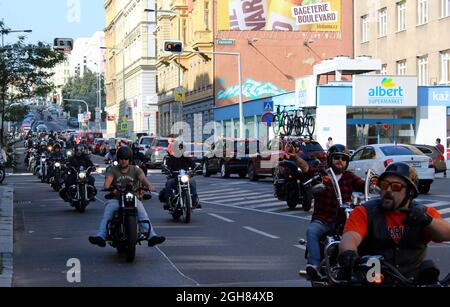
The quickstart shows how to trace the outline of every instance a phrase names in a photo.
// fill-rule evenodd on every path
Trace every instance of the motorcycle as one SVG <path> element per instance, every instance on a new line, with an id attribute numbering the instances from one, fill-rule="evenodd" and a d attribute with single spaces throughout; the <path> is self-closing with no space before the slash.
<path id="1" fill-rule="evenodd" d="M 341 240 L 341 236 L 346 222 L 352 211 L 357 207 L 367 202 L 375 197 L 379 197 L 379 190 L 377 187 L 378 175 L 370 169 L 366 173 L 364 194 L 356 192 L 352 194 L 352 201 L 349 203 L 344 203 L 338 181 L 334 172 L 331 168 L 326 170 L 326 176 L 322 177 L 323 182 L 331 181 L 339 206 L 336 212 L 336 221 L 338 221 L 333 231 L 323 238 L 320 242 L 321 255 L 323 260 L 319 266 L 320 268 L 320 274 L 324 277 L 320 280 L 310 280 L 313 287 L 320 287 L 329 286 L 333 284 L 340 272 L 337 262 L 339 254 L 339 245 Z M 306 271 L 300 271 L 300 276 L 308 278 Z M 307 245 L 305 239 L 298 242 L 302 245 Z M 339 219 L 340 214 L 343 210 L 345 212 L 344 217 Z M 305 250 L 305 258 L 308 258 L 308 249 Z"/>
<path id="2" fill-rule="evenodd" d="M 53 167 L 53 176 L 54 177 L 50 178 L 50 182 L 51 186 L 54 190 L 56 192 L 60 191 L 63 185 L 64 179 L 65 160 L 58 160 L 54 162 Z"/>
<path id="3" fill-rule="evenodd" d="M 166 203 L 170 204 L 169 211 L 175 221 L 178 221 L 182 217 L 183 222 L 187 224 L 190 223 L 193 209 L 190 181 L 196 174 L 200 174 L 201 170 L 198 169 L 202 166 L 197 167 L 193 170 L 182 170 L 173 172 L 164 165 L 162 166 L 163 170 L 162 173 L 168 175 L 168 178 L 174 178 L 175 182 L 173 191 L 172 195 L 175 195 L 169 200 L 165 199 L 165 195 L 164 190 L 160 192 L 159 198 L 162 203 Z"/>
<path id="4" fill-rule="evenodd" d="M 133 262 L 136 254 L 136 245 L 148 240 L 150 236 L 151 225 L 149 221 L 138 221 L 138 198 L 136 194 L 145 189 L 134 190 L 133 186 L 130 184 L 123 188 L 120 188 L 115 186 L 108 191 L 117 190 L 119 203 L 119 210 L 115 212 L 113 219 L 107 222 L 107 240 L 112 248 L 116 248 L 119 254 L 126 253 L 126 262 Z M 141 233 L 139 229 L 139 223 L 147 223 L 149 226 L 149 233 Z M 112 192 L 104 197 L 109 200 L 110 200 L 116 197 Z M 150 194 L 145 194 L 142 200 L 149 200 L 152 198 Z"/>
<path id="5" fill-rule="evenodd" d="M 82 166 L 79 171 L 70 165 L 69 170 L 69 174 L 75 174 L 77 179 L 75 184 L 69 187 L 68 188 L 69 201 L 72 207 L 81 213 L 84 213 L 86 208 L 93 199 L 95 199 L 96 190 L 95 187 L 88 184 L 88 179 L 90 174 L 95 171 L 96 167 L 95 166 L 89 167 L 86 171 Z"/>
<path id="6" fill-rule="evenodd" d="M 105 164 L 107 164 L 108 165 L 105 170 L 105 174 L 107 174 L 111 168 L 119 165 L 117 161 L 108 160 L 104 160 Z"/>
<path id="7" fill-rule="evenodd" d="M 313 180 L 308 180 L 301 170 L 296 164 L 295 162 L 288 160 L 280 161 L 279 167 L 274 171 L 274 184 L 275 196 L 281 201 L 287 201 L 287 206 L 291 209 L 295 209 L 299 203 L 304 211 L 309 212 L 312 206 L 313 196 L 313 189 L 315 182 L 319 177 L 314 177 Z M 282 169 L 283 174 L 280 173 Z"/>
<path id="8" fill-rule="evenodd" d="M 44 153 L 40 154 L 39 165 L 37 165 L 35 172 L 38 176 L 39 180 L 40 178 L 42 183 L 44 180 L 46 173 L 47 166 L 46 165 L 47 159 L 47 155 Z"/>
<path id="9" fill-rule="evenodd" d="M 6 176 L 5 163 L 4 159 L 2 157 L 0 160 L 0 184 L 3 183 L 4 180 Z"/>

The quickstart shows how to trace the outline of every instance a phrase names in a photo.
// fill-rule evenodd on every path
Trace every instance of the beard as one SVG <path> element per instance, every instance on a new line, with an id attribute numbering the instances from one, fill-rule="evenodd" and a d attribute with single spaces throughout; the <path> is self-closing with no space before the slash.
<path id="1" fill-rule="evenodd" d="M 386 193 L 382 198 L 382 208 L 387 211 L 395 211 L 397 208 L 399 204 L 395 201 L 391 193 L 390 192 L 386 192 Z"/>

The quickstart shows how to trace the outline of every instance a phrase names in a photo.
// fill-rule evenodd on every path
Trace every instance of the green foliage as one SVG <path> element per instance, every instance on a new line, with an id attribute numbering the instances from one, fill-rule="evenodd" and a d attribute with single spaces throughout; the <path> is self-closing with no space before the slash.
<path id="1" fill-rule="evenodd" d="M 8 107 L 5 111 L 5 116 L 4 114 L 5 121 L 16 122 L 22 122 L 29 111 L 29 107 L 27 106 L 22 105 L 18 104 L 13 104 Z"/>
<path id="2" fill-rule="evenodd" d="M 88 69 L 86 69 L 82 78 L 79 76 L 71 77 L 66 84 L 63 89 L 63 97 L 70 99 L 77 99 L 86 101 L 88 104 L 91 112 L 94 114 L 94 111 L 97 105 L 97 92 L 98 74 L 94 73 Z M 65 111 L 73 115 L 78 113 L 78 108 L 80 104 L 65 101 L 63 105 Z M 101 79 L 102 101 L 106 101 L 106 97 L 103 88 L 104 88 L 103 79 Z M 85 111 L 85 107 L 83 103 L 82 105 L 83 111 Z M 91 120 L 94 120 L 94 116 L 92 116 Z"/>
<path id="3" fill-rule="evenodd" d="M 6 93 L 4 99 L 6 105 L 2 105 L 0 111 L 7 110 L 10 105 L 28 99 L 36 97 L 44 97 L 53 91 L 54 86 L 50 79 L 54 74 L 50 71 L 55 65 L 65 60 L 65 55 L 54 51 L 50 45 L 40 42 L 36 44 L 25 44 L 25 37 L 19 37 L 18 41 L 11 45 L 6 45 L 0 49 L 0 77 L 1 93 Z M 7 27 L 0 20 L 0 31 L 7 31 Z M 3 104 L 3 96 L 1 102 Z"/>

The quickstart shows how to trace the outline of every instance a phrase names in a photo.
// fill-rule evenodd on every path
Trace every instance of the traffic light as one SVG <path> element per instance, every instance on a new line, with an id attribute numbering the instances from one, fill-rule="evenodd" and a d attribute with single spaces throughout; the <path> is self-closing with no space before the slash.
<path id="1" fill-rule="evenodd" d="M 54 95 L 52 98 L 54 104 L 56 104 L 58 101 L 58 96 Z"/>
<path id="2" fill-rule="evenodd" d="M 69 52 L 73 50 L 73 39 L 69 38 L 55 38 L 54 41 L 54 49 L 57 50 L 65 51 Z"/>
<path id="3" fill-rule="evenodd" d="M 167 52 L 178 53 L 182 53 L 183 51 L 183 42 L 179 41 L 164 41 L 164 51 Z"/>

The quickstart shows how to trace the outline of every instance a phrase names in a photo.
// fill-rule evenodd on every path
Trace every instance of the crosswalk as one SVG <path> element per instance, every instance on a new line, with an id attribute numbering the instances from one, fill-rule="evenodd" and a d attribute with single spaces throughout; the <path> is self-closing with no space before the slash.
<path id="1" fill-rule="evenodd" d="M 219 204 L 224 206 L 241 207 L 241 208 L 261 211 L 280 214 L 288 216 L 292 216 L 299 217 L 303 219 L 307 219 L 311 218 L 313 209 L 309 212 L 304 212 L 299 204 L 295 210 L 288 209 L 286 202 L 279 201 L 274 195 L 272 186 L 267 184 L 257 185 L 239 184 L 239 182 L 232 182 L 228 183 L 225 181 L 222 183 L 212 185 L 199 185 L 199 189 L 198 193 L 202 202 L 207 203 Z M 418 203 L 434 208 L 439 211 L 443 218 L 450 222 L 450 199 L 447 201 L 434 200 L 426 197 L 417 199 Z"/>

